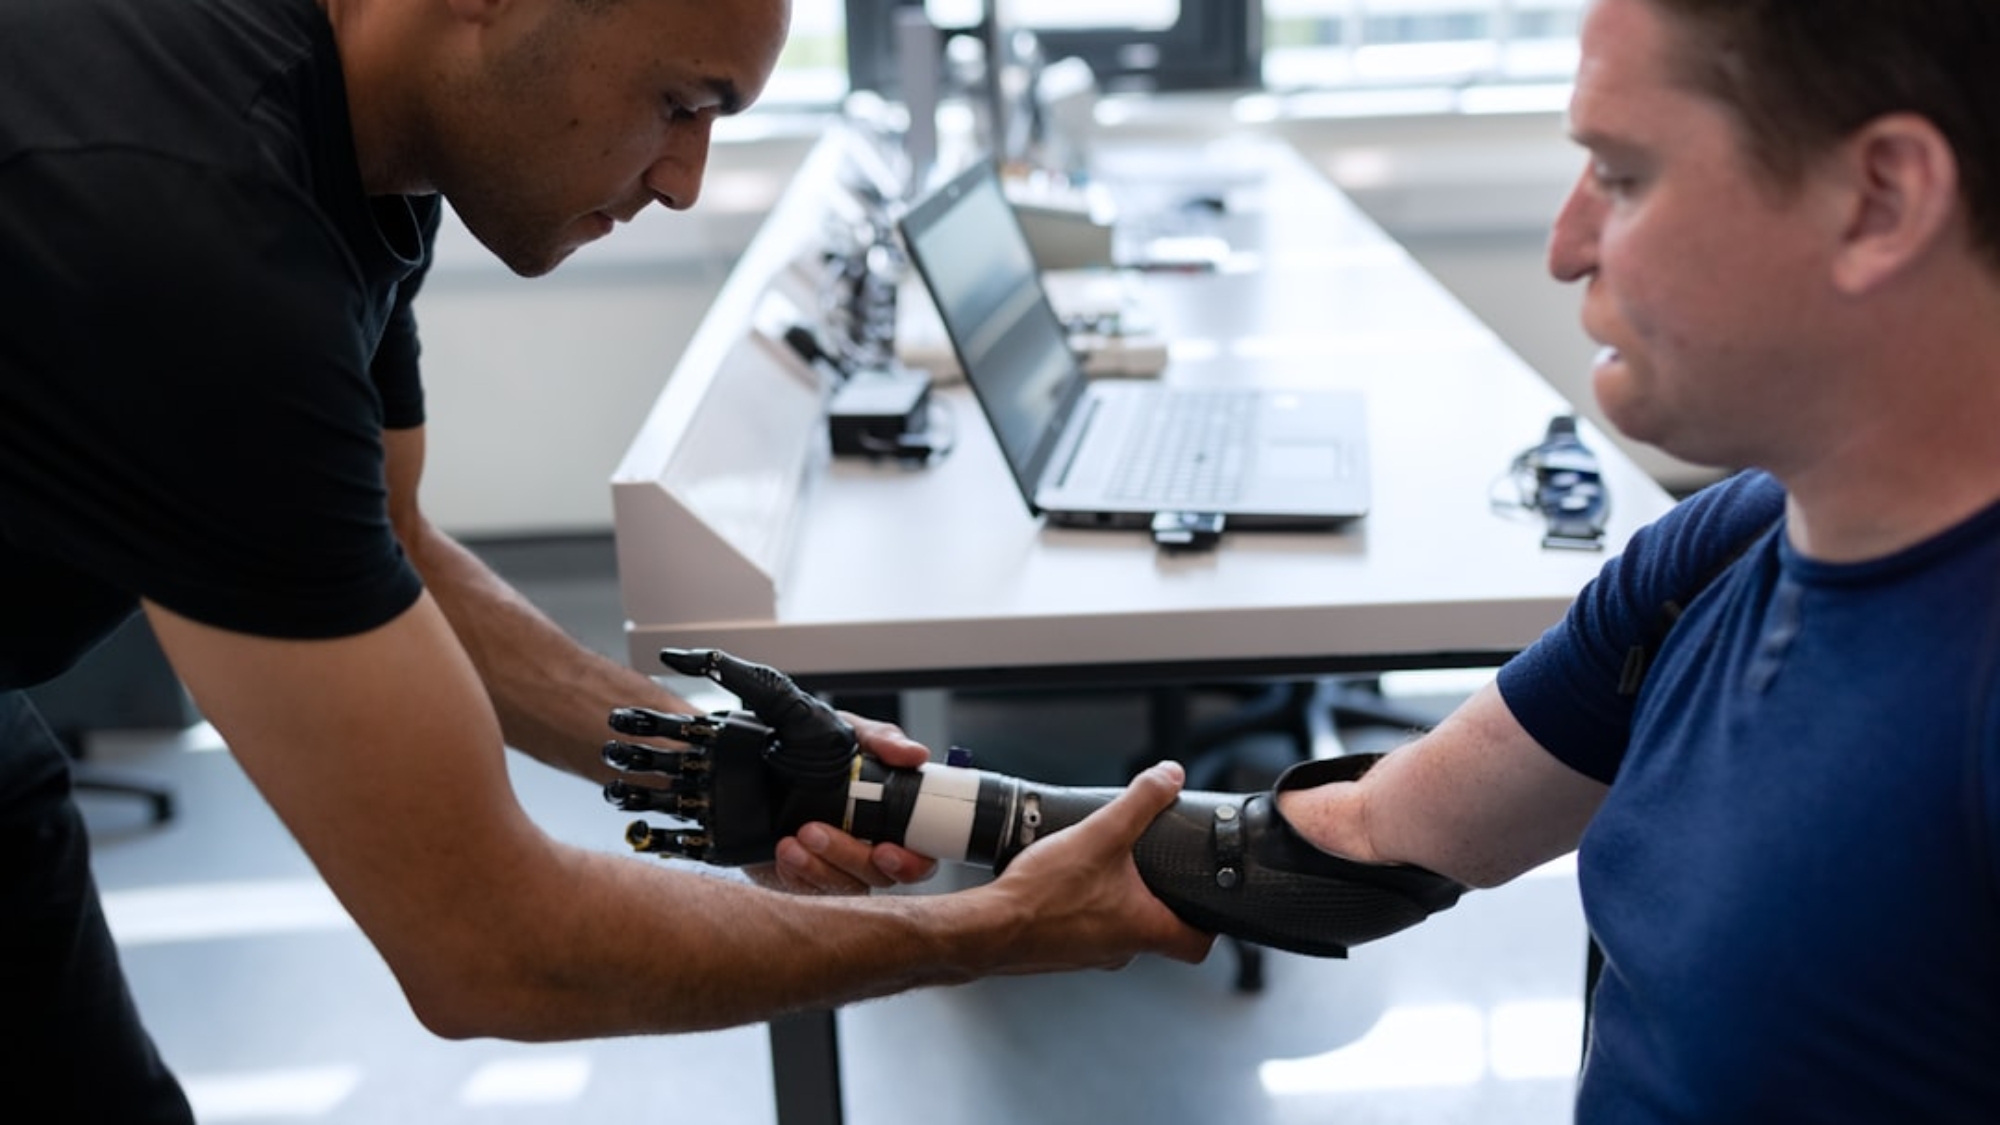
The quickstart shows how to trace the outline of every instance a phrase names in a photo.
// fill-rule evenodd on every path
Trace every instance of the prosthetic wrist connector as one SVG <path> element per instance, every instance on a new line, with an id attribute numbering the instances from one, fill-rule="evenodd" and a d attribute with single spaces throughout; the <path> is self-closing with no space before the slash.
<path id="1" fill-rule="evenodd" d="M 712 650 L 666 650 L 661 660 L 678 673 L 708 677 L 741 698 L 749 709 L 687 717 L 628 707 L 613 712 L 610 725 L 621 734 L 685 741 L 687 749 L 666 750 L 620 741 L 607 742 L 603 757 L 621 772 L 666 776 L 665 785 L 612 781 L 605 798 L 625 810 L 665 812 L 685 823 L 665 830 L 637 820 L 626 834 L 635 850 L 734 866 L 769 861 L 777 841 L 810 821 L 826 822 L 864 840 L 896 843 L 930 857 L 1001 869 L 1034 841 L 1076 823 L 1120 794 L 1120 789 L 1048 786 L 1000 773 L 932 763 L 914 770 L 890 768 L 860 753 L 852 728 L 823 702 L 803 692 L 780 672 Z M 1400 931 L 1457 902 L 1462 885 L 1414 865 L 1358 863 L 1320 850 L 1296 832 L 1277 807 L 1277 793 L 1361 777 L 1380 755 L 1351 755 L 1296 764 L 1263 793 L 1185 792 L 1144 831 L 1133 851 L 1137 869 L 1152 892 L 1191 926 L 1313 956 L 1345 956 L 1347 947 Z"/>

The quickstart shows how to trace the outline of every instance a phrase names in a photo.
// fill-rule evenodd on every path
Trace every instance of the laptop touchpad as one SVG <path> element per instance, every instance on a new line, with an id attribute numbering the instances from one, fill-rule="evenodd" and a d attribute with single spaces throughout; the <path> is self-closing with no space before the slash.
<path id="1" fill-rule="evenodd" d="M 1262 452 L 1258 458 L 1259 473 L 1276 478 L 1327 478 L 1339 476 L 1341 471 L 1338 447 L 1329 445 L 1292 444 L 1274 446 Z"/>

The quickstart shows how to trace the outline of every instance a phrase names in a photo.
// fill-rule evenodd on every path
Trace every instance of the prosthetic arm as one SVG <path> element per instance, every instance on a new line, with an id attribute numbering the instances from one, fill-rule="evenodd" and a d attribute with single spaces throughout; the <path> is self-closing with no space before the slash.
<path id="1" fill-rule="evenodd" d="M 998 773 L 933 763 L 914 770 L 889 768 L 859 752 L 854 731 L 835 711 L 772 668 L 742 661 L 720 651 L 667 649 L 660 658 L 677 673 L 707 677 L 737 696 L 748 708 L 693 717 L 627 707 L 612 712 L 611 727 L 626 736 L 676 739 L 687 747 L 669 750 L 615 740 L 604 746 L 605 762 L 627 774 L 663 779 L 644 784 L 615 779 L 605 788 L 605 799 L 625 810 L 664 813 L 681 822 L 666 829 L 636 820 L 626 833 L 634 850 L 732 866 L 769 861 L 779 840 L 811 820 L 832 824 L 864 840 L 897 843 L 924 855 L 1001 869 L 1037 839 L 1076 823 L 1117 795 L 1118 790 L 1048 786 Z M 1344 957 L 1347 947 L 1400 931 L 1457 902 L 1463 886 L 1420 867 L 1358 863 L 1321 851 L 1295 832 L 1276 807 L 1276 793 L 1360 777 L 1379 755 L 1352 755 L 1294 765 L 1267 794 L 1184 793 L 1147 828 L 1134 849 L 1138 871 L 1152 892 L 1192 926 L 1259 944 L 1316 956 Z"/>

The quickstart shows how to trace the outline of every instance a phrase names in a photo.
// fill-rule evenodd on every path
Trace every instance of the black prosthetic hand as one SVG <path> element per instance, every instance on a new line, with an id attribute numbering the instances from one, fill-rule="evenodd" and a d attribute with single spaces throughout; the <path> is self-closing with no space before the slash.
<path id="1" fill-rule="evenodd" d="M 658 811 L 684 822 L 664 831 L 637 820 L 628 827 L 627 840 L 638 851 L 684 857 L 727 867 L 771 861 L 777 841 L 812 821 L 847 826 L 847 790 L 867 765 L 878 775 L 886 771 L 860 754 L 853 729 L 823 702 L 807 694 L 774 669 L 741 661 L 716 650 L 663 650 L 661 660 L 679 674 L 707 676 L 739 697 L 750 709 L 697 716 L 670 714 L 639 708 L 619 708 L 609 716 L 612 729 L 633 737 L 659 737 L 688 743 L 686 749 L 670 750 L 613 740 L 602 751 L 604 762 L 625 773 L 662 776 L 664 783 L 640 786 L 615 779 L 604 788 L 606 800 L 628 811 Z"/>
<path id="2" fill-rule="evenodd" d="M 687 750 L 662 750 L 614 740 L 605 746 L 605 761 L 626 773 L 666 775 L 664 786 L 610 782 L 605 797 L 623 809 L 664 812 L 684 822 L 665 831 L 639 820 L 626 833 L 634 849 L 732 866 L 771 860 L 777 840 L 810 821 L 827 822 L 865 840 L 897 843 L 928 856 L 1002 869 L 1035 840 L 1074 824 L 1117 796 L 1120 789 L 1053 787 L 991 772 L 930 763 L 916 770 L 891 769 L 859 753 L 853 731 L 829 706 L 801 691 L 782 673 L 713 650 L 667 650 L 661 660 L 678 673 L 707 676 L 740 698 L 750 710 L 689 717 L 629 708 L 613 712 L 610 725 L 623 734 L 686 741 Z M 1298 834 L 1277 809 L 1276 793 L 1359 777 L 1380 755 L 1356 755 L 1301 763 L 1286 772 L 1269 793 L 1184 792 L 1142 835 L 1134 850 L 1138 872 L 1156 896 L 1193 926 L 1255 943 L 1317 956 L 1343 956 L 1349 946 L 1394 933 L 1454 904 L 1464 888 L 1451 880 L 1414 866 L 1359 863 L 1323 852 Z"/>

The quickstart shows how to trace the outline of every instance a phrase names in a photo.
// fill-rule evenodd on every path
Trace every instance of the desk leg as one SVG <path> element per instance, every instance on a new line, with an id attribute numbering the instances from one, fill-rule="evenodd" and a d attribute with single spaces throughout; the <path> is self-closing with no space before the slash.
<path id="1" fill-rule="evenodd" d="M 844 1114 L 840 1078 L 836 1013 L 830 1009 L 800 1013 L 772 1021 L 768 1024 L 778 1125 L 842 1125 Z M 910 735 L 941 753 L 949 744 L 949 692 L 928 690 L 893 694 L 845 697 L 834 700 L 835 705 L 871 717 L 898 721 Z"/>
<path id="2" fill-rule="evenodd" d="M 777 1125 L 841 1125 L 843 1119 L 836 1014 L 833 1010 L 819 1010 L 787 1016 L 770 1022 L 769 1029 Z"/>
<path id="3" fill-rule="evenodd" d="M 942 689 L 913 689 L 899 692 L 869 693 L 847 693 L 826 697 L 833 706 L 869 718 L 898 723 L 909 736 L 931 748 L 940 761 L 950 745 L 950 692 Z"/>
<path id="4" fill-rule="evenodd" d="M 943 690 L 909 690 L 901 693 L 897 703 L 898 723 L 909 736 L 931 748 L 935 756 L 942 758 L 950 746 L 952 734 L 949 721 L 950 693 Z"/>

